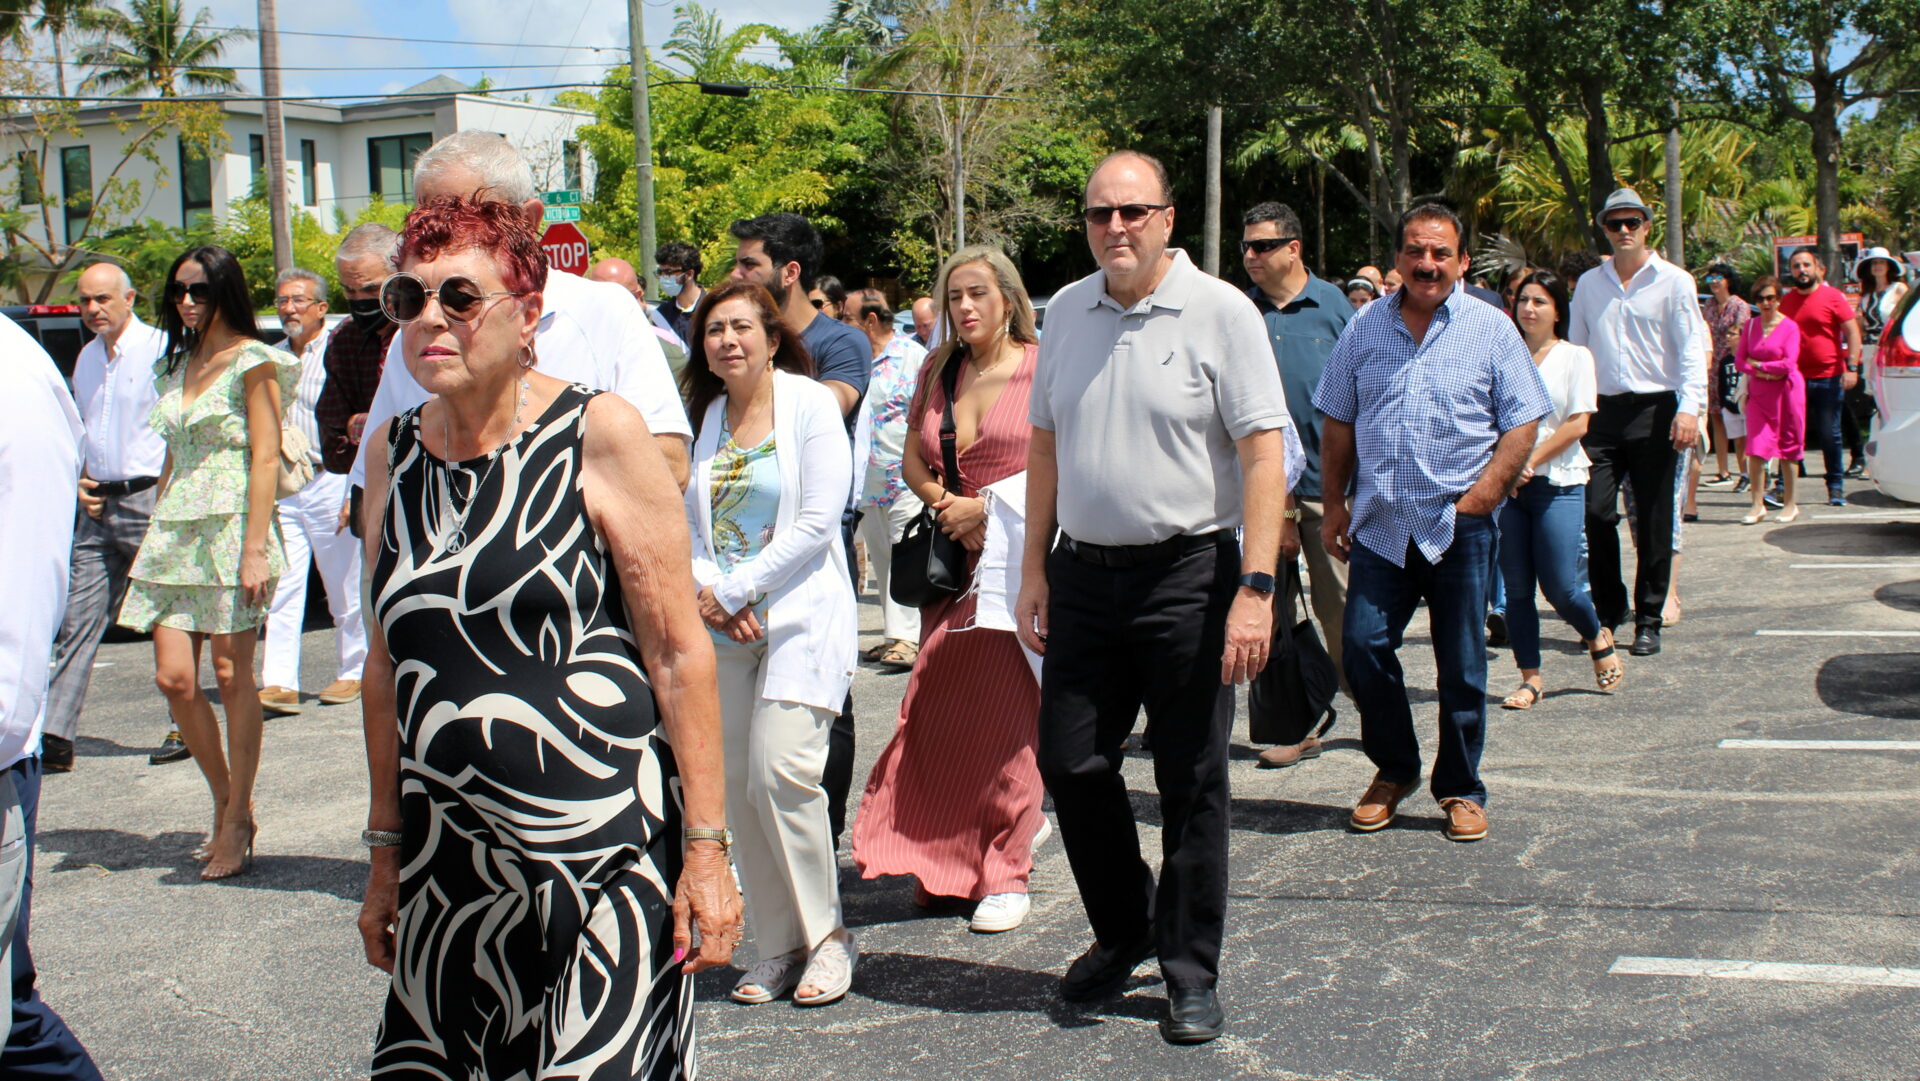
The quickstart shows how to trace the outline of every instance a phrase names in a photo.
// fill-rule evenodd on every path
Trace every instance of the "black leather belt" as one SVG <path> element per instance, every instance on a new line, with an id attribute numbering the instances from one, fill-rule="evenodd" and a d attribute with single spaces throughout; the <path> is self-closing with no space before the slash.
<path id="1" fill-rule="evenodd" d="M 1099 545 L 1077 541 L 1062 532 L 1059 546 L 1082 562 L 1109 569 L 1126 569 L 1161 562 L 1168 562 L 1193 551 L 1216 546 L 1233 535 L 1228 531 L 1215 531 L 1199 535 L 1177 535 L 1166 540 L 1144 545 L 1118 546 Z"/>
<path id="2" fill-rule="evenodd" d="M 138 493 L 154 487 L 158 483 L 159 477 L 140 477 L 127 480 L 97 482 L 91 493 L 96 496 L 109 498 L 121 497 Z"/>

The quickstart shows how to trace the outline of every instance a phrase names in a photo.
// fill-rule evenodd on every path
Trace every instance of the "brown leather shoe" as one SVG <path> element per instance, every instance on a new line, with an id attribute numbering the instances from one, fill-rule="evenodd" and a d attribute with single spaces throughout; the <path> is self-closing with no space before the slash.
<path id="1" fill-rule="evenodd" d="M 267 712 L 278 715 L 289 715 L 301 712 L 300 693 L 295 689 L 275 685 L 263 688 L 258 695 L 261 705 Z"/>
<path id="2" fill-rule="evenodd" d="M 1309 736 L 1303 742 L 1294 745 L 1276 746 L 1261 752 L 1258 756 L 1259 768 L 1285 768 L 1301 761 L 1318 757 L 1322 752 L 1322 742 L 1316 738 Z"/>
<path id="3" fill-rule="evenodd" d="M 358 680 L 349 680 L 341 679 L 333 682 L 318 694 L 318 699 L 322 704 L 333 705 L 345 704 L 360 698 L 362 682 Z"/>
<path id="4" fill-rule="evenodd" d="M 1467 798 L 1452 797 L 1439 801 L 1447 816 L 1447 823 L 1443 831 L 1447 839 L 1458 842 L 1468 842 L 1485 838 L 1489 826 L 1483 806 Z"/>
<path id="5" fill-rule="evenodd" d="M 1356 806 L 1350 818 L 1350 827 L 1358 831 L 1369 832 L 1383 828 L 1391 822 L 1395 816 L 1399 802 L 1414 788 L 1413 784 L 1394 784 L 1377 775 Z"/>

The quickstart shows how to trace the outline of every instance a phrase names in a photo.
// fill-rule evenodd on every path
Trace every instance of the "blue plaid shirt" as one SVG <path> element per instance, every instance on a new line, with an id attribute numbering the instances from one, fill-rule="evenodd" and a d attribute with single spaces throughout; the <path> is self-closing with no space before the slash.
<path id="1" fill-rule="evenodd" d="M 1536 422 L 1551 411 L 1551 400 L 1520 334 L 1504 312 L 1457 290 L 1436 311 L 1423 340 L 1416 345 L 1400 313 L 1404 292 L 1371 304 L 1351 321 L 1328 359 L 1313 403 L 1326 416 L 1353 425 L 1356 445 L 1356 490 L 1350 532 L 1355 541 L 1398 566 L 1404 566 L 1410 540 L 1430 562 L 1437 562 L 1453 542 L 1456 502 L 1489 466 L 1493 448 L 1503 432 Z"/>

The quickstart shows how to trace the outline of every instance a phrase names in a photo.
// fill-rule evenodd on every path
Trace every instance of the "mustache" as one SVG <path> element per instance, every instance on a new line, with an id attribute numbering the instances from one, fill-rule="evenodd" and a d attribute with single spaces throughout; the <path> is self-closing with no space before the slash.
<path id="1" fill-rule="evenodd" d="M 1412 276 L 1415 280 L 1423 282 L 1437 282 L 1441 280 L 1443 276 L 1439 270 L 1427 270 L 1421 269 L 1414 271 Z"/>

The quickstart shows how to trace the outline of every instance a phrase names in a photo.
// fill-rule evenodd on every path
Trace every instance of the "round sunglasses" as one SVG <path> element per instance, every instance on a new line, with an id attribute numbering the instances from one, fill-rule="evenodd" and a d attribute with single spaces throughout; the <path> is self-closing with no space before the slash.
<path id="1" fill-rule="evenodd" d="M 436 296 L 449 321 L 465 325 L 478 318 L 481 306 L 489 299 L 510 296 L 517 297 L 527 294 L 513 291 L 484 292 L 472 279 L 456 275 L 443 280 L 436 289 L 429 289 L 422 279 L 410 273 L 401 272 L 388 277 L 381 285 L 380 301 L 383 312 L 395 323 L 404 325 L 422 317 L 429 296 Z"/>

